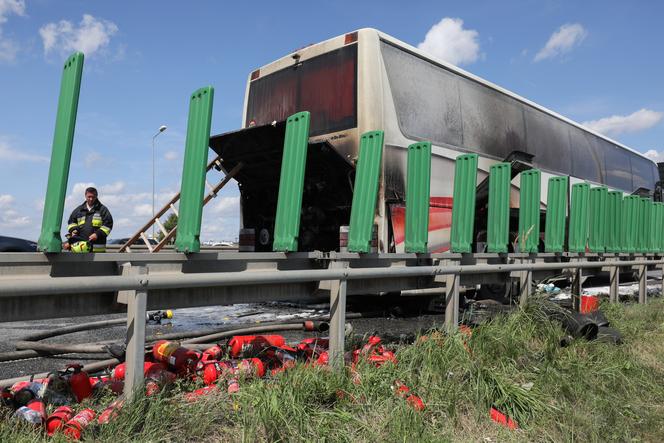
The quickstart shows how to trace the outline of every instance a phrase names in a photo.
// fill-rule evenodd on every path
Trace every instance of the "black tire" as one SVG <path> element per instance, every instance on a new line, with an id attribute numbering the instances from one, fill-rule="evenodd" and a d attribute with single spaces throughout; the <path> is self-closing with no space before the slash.
<path id="1" fill-rule="evenodd" d="M 603 326 L 599 328 L 597 336 L 597 341 L 601 342 L 606 343 L 617 345 L 622 343 L 622 334 L 616 329 L 611 327 Z"/>
<path id="2" fill-rule="evenodd" d="M 608 320 L 602 312 L 598 310 L 590 312 L 586 314 L 586 318 L 587 317 L 597 324 L 598 327 L 600 328 L 604 327 L 608 327 L 610 324 Z"/>
<path id="3" fill-rule="evenodd" d="M 597 338 L 599 327 L 592 319 L 585 315 L 575 312 L 571 312 L 561 319 L 563 326 L 567 332 L 576 338 L 584 338 L 588 340 L 593 340 Z"/>

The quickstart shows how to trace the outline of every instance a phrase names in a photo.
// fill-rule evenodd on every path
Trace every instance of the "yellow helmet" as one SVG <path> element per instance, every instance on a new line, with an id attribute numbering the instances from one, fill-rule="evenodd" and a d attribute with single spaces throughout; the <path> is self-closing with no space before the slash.
<path id="1" fill-rule="evenodd" d="M 75 253 L 86 253 L 90 252 L 90 246 L 89 242 L 85 241 L 79 241 L 71 245 L 71 251 Z"/>

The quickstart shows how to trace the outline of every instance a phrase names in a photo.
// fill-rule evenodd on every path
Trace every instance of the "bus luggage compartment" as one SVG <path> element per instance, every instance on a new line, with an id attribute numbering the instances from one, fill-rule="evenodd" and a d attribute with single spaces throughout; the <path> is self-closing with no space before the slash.
<path id="1" fill-rule="evenodd" d="M 242 161 L 243 166 L 235 176 L 240 192 L 241 227 L 255 229 L 255 251 L 272 251 L 272 245 L 280 177 L 286 122 L 282 121 L 267 125 L 247 128 L 210 137 L 210 147 L 220 156 L 223 169 L 229 171 Z M 309 143 L 306 164 L 298 246 L 299 251 L 330 251 L 339 249 L 339 226 L 349 224 L 354 176 L 354 167 L 347 161 L 327 142 Z"/>

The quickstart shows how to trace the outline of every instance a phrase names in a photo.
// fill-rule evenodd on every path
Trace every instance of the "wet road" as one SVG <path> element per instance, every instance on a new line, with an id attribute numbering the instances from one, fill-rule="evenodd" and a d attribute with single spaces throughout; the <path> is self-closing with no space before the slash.
<path id="1" fill-rule="evenodd" d="M 259 325 L 266 322 L 282 321 L 287 322 L 297 322 L 302 319 L 321 318 L 328 315 L 328 309 L 324 306 L 303 308 L 281 304 L 239 304 L 232 306 L 220 306 L 174 310 L 174 319 L 165 321 L 160 325 L 148 324 L 146 332 L 148 336 L 184 331 L 207 330 L 234 325 L 243 326 Z M 383 333 L 388 332 L 395 335 L 410 333 L 442 324 L 444 319 L 442 314 L 402 318 L 364 318 L 349 320 L 355 334 Z M 0 336 L 4 337 L 0 345 L 0 352 L 15 351 L 14 343 L 29 334 L 82 323 L 103 320 L 124 318 L 123 313 L 105 316 L 97 316 L 9 323 L 0 323 Z M 61 369 L 71 362 L 90 363 L 86 355 L 68 354 L 65 355 L 4 362 L 0 362 L 0 379 L 10 378 Z M 106 340 L 115 340 L 119 343 L 124 342 L 125 327 L 115 326 L 110 328 L 78 332 L 43 340 L 44 343 L 82 344 Z M 282 333 L 288 341 L 298 342 L 301 338 L 316 336 L 314 332 L 295 331 Z M 100 354 L 100 358 L 109 358 L 109 356 Z"/>

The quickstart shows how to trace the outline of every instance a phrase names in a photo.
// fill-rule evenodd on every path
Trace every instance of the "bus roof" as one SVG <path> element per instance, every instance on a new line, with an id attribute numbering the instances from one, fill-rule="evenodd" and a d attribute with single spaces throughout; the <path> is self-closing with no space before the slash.
<path id="1" fill-rule="evenodd" d="M 431 61 L 450 71 L 495 90 L 578 128 L 592 134 L 633 153 L 655 164 L 653 160 L 641 153 L 619 142 L 551 110 L 519 95 L 471 73 L 448 62 L 442 60 L 409 44 L 395 38 L 374 28 L 361 28 L 355 31 L 359 34 L 374 33 L 377 37 L 416 55 L 420 57 Z M 312 50 L 317 53 L 323 53 L 336 48 L 338 44 L 337 39 L 342 45 L 345 34 L 330 38 L 319 43 L 306 46 L 259 68 L 260 72 L 267 71 L 267 75 L 293 64 L 293 56 L 303 49 Z"/>

